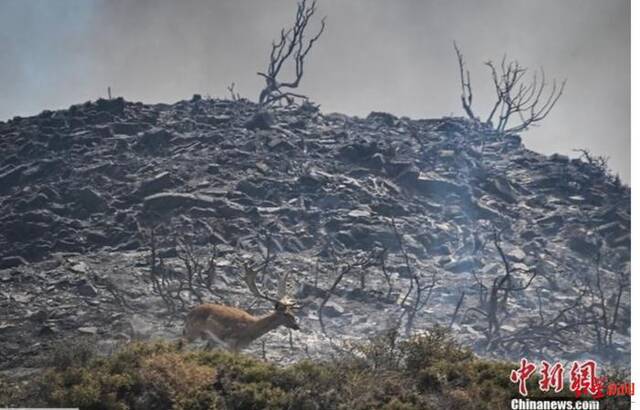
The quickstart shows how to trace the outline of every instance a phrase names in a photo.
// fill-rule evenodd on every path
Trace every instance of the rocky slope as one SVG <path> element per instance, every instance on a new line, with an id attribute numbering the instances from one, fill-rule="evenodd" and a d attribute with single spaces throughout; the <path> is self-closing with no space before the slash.
<path id="1" fill-rule="evenodd" d="M 184 311 L 201 297 L 263 312 L 269 306 L 253 297 L 243 283 L 240 259 L 259 261 L 267 254 L 275 257 L 266 268 L 261 283 L 265 292 L 274 292 L 277 274 L 289 271 L 289 292 L 305 305 L 298 315 L 303 329 L 291 335 L 280 329 L 252 345 L 253 352 L 288 361 L 304 356 L 325 357 L 351 338 L 361 338 L 397 324 L 405 328 L 417 300 L 418 311 L 410 325 L 414 332 L 433 324 L 450 325 L 461 341 L 486 355 L 567 360 L 590 357 L 628 367 L 629 354 L 630 192 L 596 165 L 558 155 L 548 157 L 526 149 L 517 135 L 500 136 L 479 124 L 456 118 L 412 120 L 374 112 L 365 119 L 321 113 L 311 105 L 262 112 L 250 101 L 209 100 L 194 96 L 193 100 L 153 105 L 106 99 L 0 123 L 0 368 L 37 367 L 39 359 L 55 340 L 89 334 L 106 349 L 119 338 L 176 337 L 180 334 Z M 166 295 L 188 279 L 187 260 L 211 267 L 206 278 L 171 300 Z M 323 332 L 318 309 L 340 273 L 344 274 L 322 310 Z M 492 298 L 491 286 L 508 274 Z"/>

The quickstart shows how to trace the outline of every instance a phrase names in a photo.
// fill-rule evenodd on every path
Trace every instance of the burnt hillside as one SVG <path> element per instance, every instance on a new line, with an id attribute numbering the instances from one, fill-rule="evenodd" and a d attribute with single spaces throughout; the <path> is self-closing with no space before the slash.
<path id="1" fill-rule="evenodd" d="M 630 192 L 594 162 L 557 155 L 545 156 L 526 149 L 518 135 L 501 135 L 482 125 L 456 118 L 413 120 L 376 112 L 363 119 L 339 114 L 323 114 L 310 104 L 261 112 L 253 102 L 195 98 L 173 104 L 146 105 L 117 99 L 92 102 L 0 123 L 0 367 L 37 367 L 39 355 L 58 339 L 93 334 L 102 345 L 121 338 L 174 337 L 180 334 L 184 311 L 200 299 L 239 305 L 258 313 L 268 306 L 252 297 L 242 280 L 240 259 L 260 261 L 270 255 L 261 283 L 267 293 L 274 290 L 277 273 L 290 272 L 289 292 L 306 306 L 298 315 L 303 329 L 291 337 L 283 329 L 263 337 L 267 357 L 326 356 L 340 339 L 362 338 L 398 324 L 407 334 L 433 324 L 449 325 L 462 343 L 485 355 L 566 360 L 590 357 L 627 366 L 629 358 Z M 176 292 L 186 275 L 185 258 L 209 265 L 207 281 Z M 252 349 L 261 352 L 260 341 Z"/>

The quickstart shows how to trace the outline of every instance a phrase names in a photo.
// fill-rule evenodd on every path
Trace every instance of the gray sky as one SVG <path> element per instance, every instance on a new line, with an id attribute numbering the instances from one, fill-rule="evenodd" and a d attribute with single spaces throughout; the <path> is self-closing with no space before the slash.
<path id="1" fill-rule="evenodd" d="M 306 93 L 326 111 L 363 116 L 374 110 L 417 118 L 462 115 L 457 64 L 452 44 L 455 39 L 464 52 L 472 77 L 477 113 L 485 113 L 492 102 L 492 90 L 484 60 L 500 60 L 504 52 L 531 68 L 544 66 L 547 77 L 568 78 L 565 94 L 541 126 L 523 134 L 528 147 L 544 153 L 558 152 L 574 156 L 573 148 L 589 148 L 593 153 L 610 157 L 610 166 L 628 182 L 630 177 L 630 0 L 319 0 L 319 15 L 328 15 L 326 32 L 309 55 L 300 92 Z M 295 11 L 295 0 L 111 0 L 0 0 L 0 120 L 17 115 L 30 115 L 105 96 L 107 86 L 111 86 L 114 94 L 145 103 L 171 102 L 198 94 L 227 97 L 226 87 L 233 81 L 242 96 L 255 100 L 263 82 L 254 74 L 266 66 L 270 43 L 282 26 L 289 25 Z"/>

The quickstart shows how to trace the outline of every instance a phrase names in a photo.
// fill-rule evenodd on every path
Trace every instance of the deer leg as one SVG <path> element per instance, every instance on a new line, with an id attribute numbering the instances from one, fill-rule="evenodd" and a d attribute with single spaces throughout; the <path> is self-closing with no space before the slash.
<path id="1" fill-rule="evenodd" d="M 200 335 L 202 339 L 206 341 L 205 349 L 210 350 L 217 346 L 221 343 L 221 341 L 214 333 L 204 330 L 206 331 L 202 331 Z"/>
<path id="2" fill-rule="evenodd" d="M 188 343 L 190 343 L 194 341 L 198 336 L 198 335 L 193 332 L 192 329 L 191 329 L 187 327 L 187 328 L 184 329 L 183 334 L 181 339 L 187 340 L 185 341 Z"/>

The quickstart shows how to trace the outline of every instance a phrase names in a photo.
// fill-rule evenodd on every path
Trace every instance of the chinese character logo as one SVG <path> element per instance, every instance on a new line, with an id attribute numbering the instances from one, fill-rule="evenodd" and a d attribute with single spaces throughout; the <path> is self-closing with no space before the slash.
<path id="1" fill-rule="evenodd" d="M 598 376 L 598 366 L 594 360 L 587 360 L 583 362 L 573 361 L 569 371 L 568 376 L 569 390 L 575 393 L 577 399 L 584 395 L 597 400 L 606 396 L 634 396 L 634 383 L 607 383 L 607 378 Z M 554 365 L 542 359 L 540 363 L 538 387 L 540 391 L 560 393 L 564 389 L 565 379 L 565 369 L 562 363 L 556 361 Z M 535 374 L 538 367 L 535 363 L 530 362 L 525 358 L 521 358 L 519 367 L 510 373 L 510 381 L 518 384 L 518 390 L 521 396 L 528 396 L 526 381 Z"/>
<path id="2" fill-rule="evenodd" d="M 528 395 L 526 384 L 526 382 L 536 369 L 536 365 L 530 362 L 526 358 L 522 358 L 520 362 L 520 367 L 516 370 L 512 370 L 510 377 L 510 380 L 514 383 L 519 383 L 519 392 L 523 397 Z"/>

